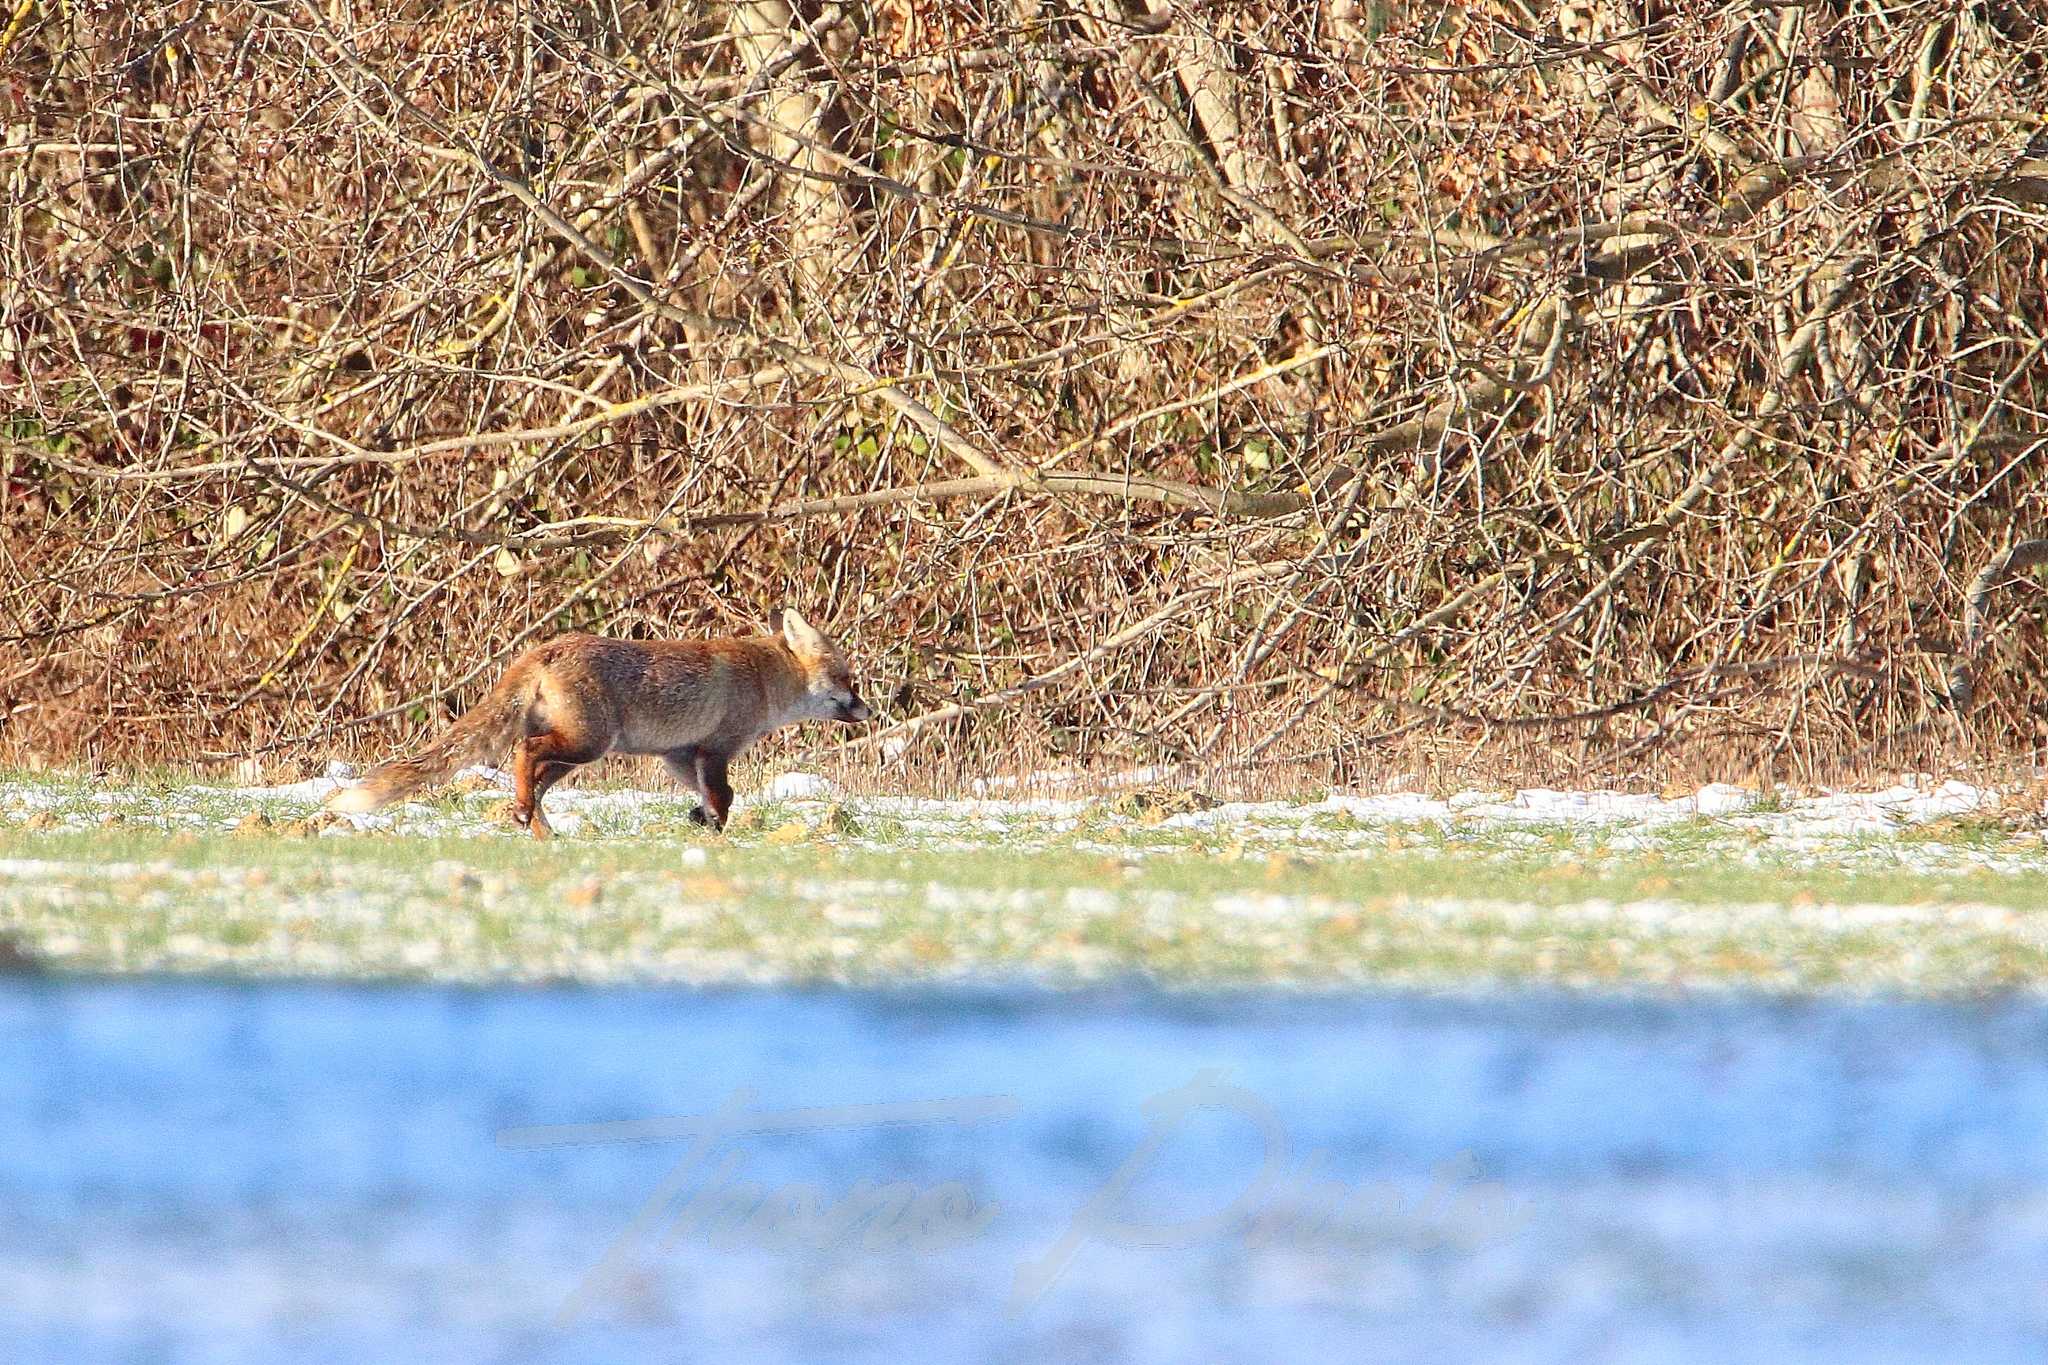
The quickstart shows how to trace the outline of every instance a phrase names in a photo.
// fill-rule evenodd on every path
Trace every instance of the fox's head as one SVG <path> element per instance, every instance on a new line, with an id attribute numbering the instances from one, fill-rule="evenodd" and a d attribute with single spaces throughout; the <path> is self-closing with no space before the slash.
<path id="1" fill-rule="evenodd" d="M 783 642 L 800 667 L 805 680 L 807 713 L 815 718 L 857 723 L 871 719 L 872 712 L 854 689 L 848 664 L 834 641 L 813 627 L 793 608 L 782 612 L 781 633 Z"/>

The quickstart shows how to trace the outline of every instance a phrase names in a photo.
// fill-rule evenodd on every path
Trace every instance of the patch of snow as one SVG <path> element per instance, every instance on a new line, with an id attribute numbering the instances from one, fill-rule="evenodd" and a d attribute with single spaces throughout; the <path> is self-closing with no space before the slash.
<path id="1" fill-rule="evenodd" d="M 1367 823 L 1440 823 L 1450 819 L 1496 825 L 1553 824 L 1583 826 L 1654 825 L 1700 816 L 1715 818 L 1741 817 L 1744 824 L 1776 834 L 1806 833 L 1840 835 L 1879 833 L 1903 826 L 1969 813 L 1995 804 L 1999 793 L 1951 779 L 1936 786 L 1923 781 L 1903 783 L 1868 793 L 1829 793 L 1790 800 L 1780 812 L 1756 812 L 1759 796 L 1749 789 L 1725 783 L 1708 784 L 1692 795 L 1670 798 L 1600 790 L 1570 791 L 1534 788 L 1507 793 L 1465 790 L 1440 801 L 1418 793 L 1386 792 L 1371 795 L 1333 793 L 1317 807 Z"/>
<path id="2" fill-rule="evenodd" d="M 274 800 L 317 805 L 344 784 L 336 779 L 324 776 L 296 783 L 268 786 L 238 787 L 228 789 L 228 794 L 254 800 Z"/>
<path id="3" fill-rule="evenodd" d="M 1002 776 L 975 779 L 969 786 L 978 798 L 998 792 L 1053 790 L 1076 785 L 1085 780 L 1085 774 L 1075 769 L 1046 769 L 1018 776 Z"/>
<path id="4" fill-rule="evenodd" d="M 1280 806 L 1270 802 L 1234 802 L 1221 804 L 1208 809 L 1184 812 L 1166 818 L 1159 823 L 1165 828 L 1204 828 L 1234 825 L 1265 820 L 1269 817 L 1280 814 L 1283 819 L 1293 817 L 1298 808 Z"/>
<path id="5" fill-rule="evenodd" d="M 675 793 L 666 794 L 637 790 L 585 790 L 562 785 L 548 793 L 542 804 L 552 820 L 552 812 L 559 810 L 618 816 L 649 815 L 656 807 L 676 805 L 681 798 Z"/>
<path id="6" fill-rule="evenodd" d="M 1696 812 L 1703 816 L 1722 816 L 1736 814 L 1749 809 L 1756 804 L 1758 798 L 1754 792 L 1732 784 L 1714 783 L 1701 788 L 1693 799 Z"/>
<path id="7" fill-rule="evenodd" d="M 818 775 L 799 772 L 785 772 L 776 775 L 768 781 L 761 794 L 764 799 L 773 800 L 832 799 L 838 795 L 838 788 L 830 780 Z"/>
<path id="8" fill-rule="evenodd" d="M 1378 795 L 1355 795 L 1331 793 L 1318 808 L 1369 823 L 1421 823 L 1447 820 L 1451 814 L 1449 803 L 1419 793 L 1405 792 L 1391 792 Z"/>

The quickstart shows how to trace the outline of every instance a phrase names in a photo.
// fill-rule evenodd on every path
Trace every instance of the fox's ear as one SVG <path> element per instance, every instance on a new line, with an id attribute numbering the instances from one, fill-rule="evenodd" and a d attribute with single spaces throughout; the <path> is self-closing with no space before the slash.
<path id="1" fill-rule="evenodd" d="M 814 628 L 793 608 L 785 608 L 781 615 L 782 635 L 792 650 L 804 654 L 818 654 L 830 649 L 824 636 Z"/>

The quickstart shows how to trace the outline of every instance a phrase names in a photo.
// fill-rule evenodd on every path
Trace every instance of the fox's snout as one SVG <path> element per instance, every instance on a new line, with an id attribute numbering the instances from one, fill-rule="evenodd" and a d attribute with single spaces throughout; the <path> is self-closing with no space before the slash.
<path id="1" fill-rule="evenodd" d="M 860 723 L 871 719 L 873 713 L 870 707 L 856 695 L 847 702 L 838 704 L 836 710 L 836 719 L 846 723 Z"/>

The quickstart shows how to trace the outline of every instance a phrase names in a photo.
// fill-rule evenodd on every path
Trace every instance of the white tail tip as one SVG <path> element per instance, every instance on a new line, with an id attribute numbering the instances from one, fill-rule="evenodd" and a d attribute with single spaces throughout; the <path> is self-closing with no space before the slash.
<path id="1" fill-rule="evenodd" d="M 340 789 L 331 795 L 324 804 L 325 809 L 339 813 L 359 814 L 373 812 L 381 803 L 373 789 L 366 785 L 358 785 Z"/>

